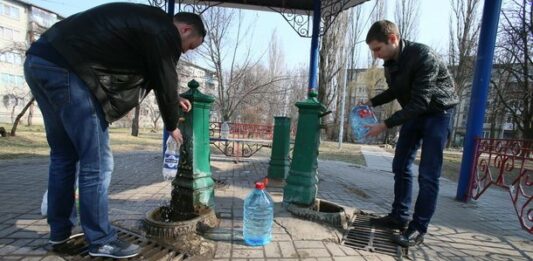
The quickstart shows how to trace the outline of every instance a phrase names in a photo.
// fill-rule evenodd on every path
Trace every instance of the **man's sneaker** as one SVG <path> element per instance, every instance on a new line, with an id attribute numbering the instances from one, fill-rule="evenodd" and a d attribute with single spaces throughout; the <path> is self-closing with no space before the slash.
<path id="1" fill-rule="evenodd" d="M 394 217 L 390 214 L 386 215 L 386 216 L 378 218 L 372 218 L 370 219 L 370 223 L 375 226 L 383 227 L 393 229 L 398 229 L 402 231 L 406 230 L 408 225 L 408 221 L 403 221 L 395 217 Z"/>
<path id="2" fill-rule="evenodd" d="M 51 240 L 47 241 L 53 246 L 57 246 L 62 244 L 72 239 L 78 238 L 79 237 L 84 236 L 84 234 L 82 230 L 79 226 L 77 226 L 73 228 L 70 236 L 60 240 Z"/>
<path id="3" fill-rule="evenodd" d="M 399 236 L 394 239 L 395 242 L 400 245 L 404 247 L 411 247 L 416 246 L 422 243 L 423 243 L 424 237 L 425 234 L 418 232 L 416 229 L 414 230 L 409 229 L 399 234 Z"/>
<path id="4" fill-rule="evenodd" d="M 124 258 L 134 257 L 138 255 L 140 249 L 138 245 L 129 243 L 118 239 L 107 244 L 94 247 L 90 248 L 89 253 L 90 256 L 97 257 Z"/>

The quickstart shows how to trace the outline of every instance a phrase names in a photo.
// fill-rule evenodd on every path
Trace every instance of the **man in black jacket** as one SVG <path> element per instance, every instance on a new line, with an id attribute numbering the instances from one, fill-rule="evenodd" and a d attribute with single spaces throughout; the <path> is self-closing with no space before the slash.
<path id="1" fill-rule="evenodd" d="M 71 230 L 73 226 L 69 219 L 74 203 L 74 188 L 76 165 L 79 161 L 79 184 L 80 218 L 85 238 L 89 244 L 89 255 L 94 256 L 125 258 L 135 256 L 139 251 L 139 246 L 119 240 L 108 219 L 108 188 L 113 167 L 113 159 L 109 144 L 108 124 L 122 117 L 139 104 L 149 91 L 154 91 L 166 129 L 177 142 L 182 142 L 182 136 L 177 126 L 179 105 L 185 112 L 191 109 L 190 101 L 178 97 L 176 65 L 180 55 L 201 45 L 206 32 L 201 17 L 190 13 L 178 13 L 172 18 L 158 8 L 140 4 L 114 3 L 96 7 L 69 17 L 59 22 L 49 29 L 28 50 L 24 67 L 26 80 L 43 114 L 48 142 L 51 147 L 48 189 L 48 222 L 50 226 L 50 242 L 54 248 L 73 237 Z"/>
<path id="2" fill-rule="evenodd" d="M 369 126 L 368 136 L 375 137 L 385 130 L 398 125 L 402 125 L 397 143 L 392 167 L 395 176 L 394 193 L 394 200 L 391 213 L 384 217 L 373 219 L 373 224 L 402 230 L 402 234 L 395 240 L 402 246 L 413 246 L 422 243 L 430 221 L 436 207 L 443 156 L 443 152 L 448 136 L 451 111 L 458 101 L 452 79 L 444 63 L 428 46 L 421 44 L 401 39 L 396 25 L 389 21 L 384 20 L 376 22 L 372 25 L 367 35 L 366 41 L 374 56 L 384 60 L 384 72 L 389 89 L 367 101 L 366 105 L 377 106 L 390 102 L 396 98 L 403 108 L 396 112 L 382 123 Z M 409 222 L 409 209 L 411 204 L 412 184 L 412 175 L 411 166 L 421 145 L 422 147 L 418 178 L 419 184 L 419 191 L 414 210 L 412 221 Z"/>

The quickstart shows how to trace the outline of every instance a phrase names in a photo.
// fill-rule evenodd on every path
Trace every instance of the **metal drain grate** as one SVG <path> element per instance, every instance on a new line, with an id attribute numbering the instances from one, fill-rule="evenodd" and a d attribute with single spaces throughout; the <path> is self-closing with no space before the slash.
<path id="1" fill-rule="evenodd" d="M 225 189 L 230 186 L 226 183 L 226 180 L 217 179 L 213 178 L 213 180 L 215 184 L 215 189 Z"/>
<path id="2" fill-rule="evenodd" d="M 404 248 L 393 242 L 394 237 L 398 235 L 398 232 L 394 230 L 383 228 L 375 227 L 370 224 L 370 218 L 375 217 L 373 215 L 361 213 L 355 213 L 343 238 L 341 244 L 354 249 L 361 250 L 389 255 L 401 258 L 408 255 L 408 248 Z"/>
<path id="3" fill-rule="evenodd" d="M 184 260 L 189 256 L 172 247 L 146 238 L 131 232 L 116 227 L 117 231 L 117 235 L 119 239 L 132 243 L 137 244 L 141 247 L 141 253 L 135 257 L 126 260 L 168 260 L 177 261 Z M 69 241 L 54 252 L 67 260 L 112 260 L 108 258 L 92 257 L 88 255 L 88 245 L 82 236 Z"/>

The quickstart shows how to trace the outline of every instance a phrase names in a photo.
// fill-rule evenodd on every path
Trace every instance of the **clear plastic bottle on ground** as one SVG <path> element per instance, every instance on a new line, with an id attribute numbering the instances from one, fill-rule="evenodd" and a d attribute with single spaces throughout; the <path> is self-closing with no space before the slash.
<path id="1" fill-rule="evenodd" d="M 352 108 L 350 115 L 350 122 L 352 129 L 353 134 L 356 140 L 361 143 L 367 143 L 370 139 L 366 137 L 368 132 L 366 125 L 374 124 L 378 123 L 375 115 L 370 107 L 366 105 L 359 105 Z"/>
<path id="2" fill-rule="evenodd" d="M 273 219 L 274 211 L 273 200 L 265 189 L 265 183 L 261 182 L 257 182 L 255 185 L 255 189 L 248 195 L 244 202 L 243 229 L 243 237 L 246 244 L 253 246 L 259 246 L 268 244 L 272 238 L 271 234 L 272 230 Z"/>
<path id="3" fill-rule="evenodd" d="M 166 142 L 166 149 L 164 155 L 163 166 L 162 173 L 165 180 L 171 180 L 176 176 L 179 160 L 179 147 L 180 147 L 173 138 L 170 134 Z"/>
<path id="4" fill-rule="evenodd" d="M 224 121 L 221 126 L 221 138 L 224 139 L 228 139 L 229 137 L 230 132 L 230 128 L 228 122 Z"/>

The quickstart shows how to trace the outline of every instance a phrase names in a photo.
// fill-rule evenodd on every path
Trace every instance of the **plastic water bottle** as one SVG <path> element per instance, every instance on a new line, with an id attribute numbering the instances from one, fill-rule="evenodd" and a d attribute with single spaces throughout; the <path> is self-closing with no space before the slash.
<path id="1" fill-rule="evenodd" d="M 354 137 L 358 142 L 365 143 L 368 141 L 367 135 L 368 129 L 365 125 L 376 124 L 377 120 L 375 115 L 370 107 L 366 105 L 360 105 L 355 107 L 351 110 L 350 117 L 351 125 Z"/>
<path id="2" fill-rule="evenodd" d="M 179 161 L 179 146 L 173 138 L 172 136 L 169 136 L 166 142 L 166 149 L 164 155 L 163 166 L 162 173 L 165 180 L 169 180 L 173 179 L 176 175 Z"/>
<path id="3" fill-rule="evenodd" d="M 225 121 L 224 121 L 221 126 L 221 138 L 223 139 L 227 139 L 229 138 L 230 130 L 229 124 Z"/>
<path id="4" fill-rule="evenodd" d="M 244 240 L 248 245 L 255 246 L 267 245 L 272 239 L 272 235 L 271 237 L 274 209 L 273 204 L 273 200 L 265 189 L 265 183 L 261 182 L 257 182 L 255 185 L 255 189 L 248 195 L 244 202 L 243 229 L 243 234 Z"/>

